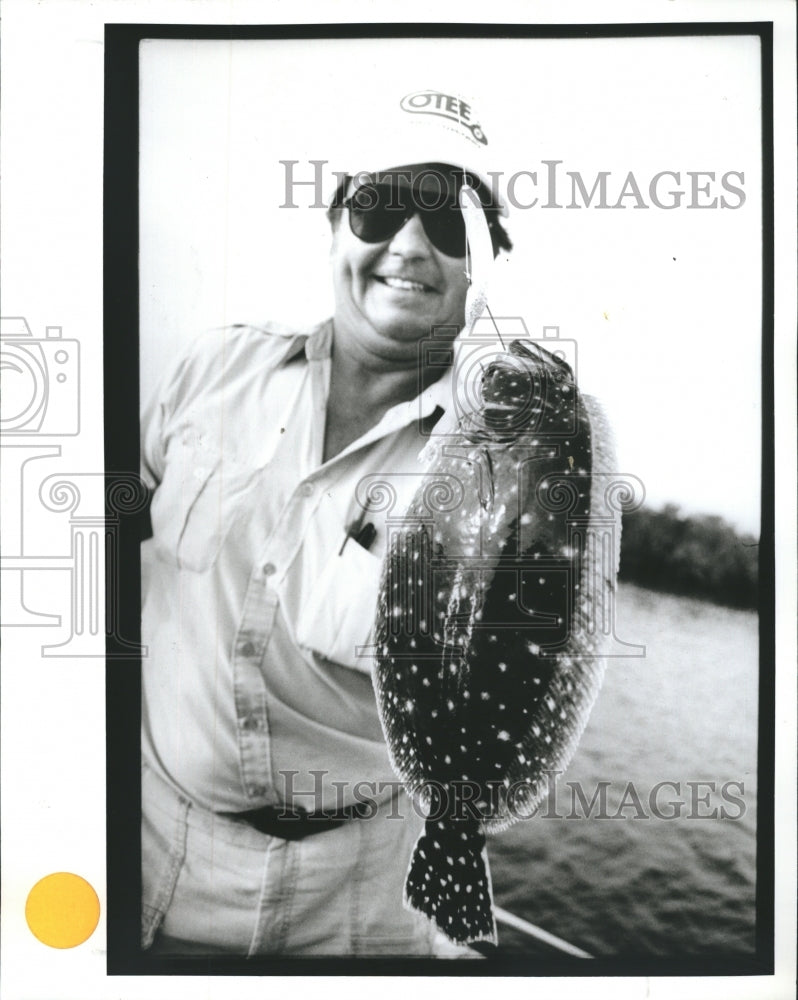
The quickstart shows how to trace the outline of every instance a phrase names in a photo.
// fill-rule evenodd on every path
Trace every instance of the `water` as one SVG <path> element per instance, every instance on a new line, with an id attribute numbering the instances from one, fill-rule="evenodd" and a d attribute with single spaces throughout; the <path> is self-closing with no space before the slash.
<path id="1" fill-rule="evenodd" d="M 609 659 L 603 688 L 573 762 L 554 787 L 548 803 L 535 818 L 518 823 L 488 841 L 497 904 L 598 956 L 733 953 L 740 955 L 754 951 L 758 653 L 757 615 L 626 585 L 619 589 L 617 633 L 622 639 L 647 646 L 644 659 Z M 522 934 L 499 925 L 501 949 L 513 953 L 529 952 L 529 941 Z M 582 807 L 565 782 L 579 782 L 588 801 L 605 782 L 606 806 Z M 667 781 L 656 797 L 649 801 L 655 785 Z M 707 784 L 691 787 L 686 782 L 714 782 L 714 792 Z M 659 818 L 681 809 L 675 819 Z"/>

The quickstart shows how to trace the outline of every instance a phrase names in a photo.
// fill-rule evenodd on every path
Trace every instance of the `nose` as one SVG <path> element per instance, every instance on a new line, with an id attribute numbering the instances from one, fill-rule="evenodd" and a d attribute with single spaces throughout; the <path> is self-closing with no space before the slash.
<path id="1" fill-rule="evenodd" d="M 391 239 L 388 245 L 389 252 L 398 254 L 408 259 L 427 257 L 431 256 L 431 247 L 423 228 L 419 215 L 416 213 L 410 217 Z"/>

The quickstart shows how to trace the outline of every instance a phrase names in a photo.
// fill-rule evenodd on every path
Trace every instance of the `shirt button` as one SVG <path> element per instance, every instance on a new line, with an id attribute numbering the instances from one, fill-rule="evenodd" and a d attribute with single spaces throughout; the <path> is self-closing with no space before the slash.
<path id="1" fill-rule="evenodd" d="M 302 496 L 306 497 L 310 497 L 314 490 L 313 484 L 309 482 L 304 482 L 300 488 L 300 492 Z"/>
<path id="2" fill-rule="evenodd" d="M 265 795 L 267 790 L 265 786 L 257 785 L 250 785 L 247 790 L 248 794 L 252 797 L 261 797 Z"/>
<path id="3" fill-rule="evenodd" d="M 244 730 L 249 731 L 260 729 L 260 721 L 258 717 L 254 715 L 248 715 L 241 720 L 241 725 Z"/>
<path id="4" fill-rule="evenodd" d="M 269 576 L 273 575 L 276 571 L 275 565 L 271 562 L 267 562 L 263 567 L 263 572 L 265 576 Z"/>
<path id="5" fill-rule="evenodd" d="M 255 651 L 254 645 L 250 642 L 245 642 L 240 645 L 239 650 L 240 654 L 245 657 L 251 657 L 254 655 Z"/>

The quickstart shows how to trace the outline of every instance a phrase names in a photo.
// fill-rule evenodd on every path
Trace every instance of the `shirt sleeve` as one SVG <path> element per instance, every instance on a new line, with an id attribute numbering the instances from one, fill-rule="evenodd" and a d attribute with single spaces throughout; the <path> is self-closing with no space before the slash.
<path id="1" fill-rule="evenodd" d="M 218 338 L 218 331 L 211 331 L 193 341 L 178 357 L 161 380 L 152 396 L 143 409 L 140 422 L 141 436 L 141 478 L 150 491 L 156 488 L 163 477 L 166 459 L 166 452 L 170 425 L 179 408 L 187 401 L 190 391 L 192 369 L 196 367 L 197 360 L 207 348 L 210 335 Z"/>
<path id="2" fill-rule="evenodd" d="M 169 369 L 141 414 L 141 477 L 148 488 L 154 491 L 164 476 L 170 437 L 181 424 L 193 423 L 199 413 L 215 398 L 220 406 L 222 397 L 235 398 L 236 380 L 254 366 L 264 371 L 272 370 L 300 338 L 304 341 L 307 337 L 268 326 L 256 327 L 243 324 L 235 324 L 229 327 L 211 329 L 194 338 Z"/>
<path id="3" fill-rule="evenodd" d="M 160 392 L 156 391 L 155 395 L 150 399 L 141 416 L 141 467 L 140 472 L 141 478 L 148 489 L 153 490 L 159 483 L 163 473 L 164 451 L 162 441 L 162 428 L 164 404 L 160 402 Z"/>

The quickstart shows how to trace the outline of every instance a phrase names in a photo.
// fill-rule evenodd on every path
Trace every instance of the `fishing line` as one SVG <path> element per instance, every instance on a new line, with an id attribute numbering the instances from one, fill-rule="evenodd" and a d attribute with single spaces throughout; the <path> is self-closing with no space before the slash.
<path id="1" fill-rule="evenodd" d="M 469 285 L 472 284 L 472 280 L 470 268 L 470 260 L 467 230 L 464 234 L 465 250 L 465 275 L 468 281 Z M 462 182 L 463 186 L 468 184 L 465 167 L 462 167 Z"/>
<path id="2" fill-rule="evenodd" d="M 504 342 L 498 327 L 486 299 L 484 307 L 488 313 L 496 331 L 499 340 L 503 348 L 506 352 L 506 346 Z"/>

